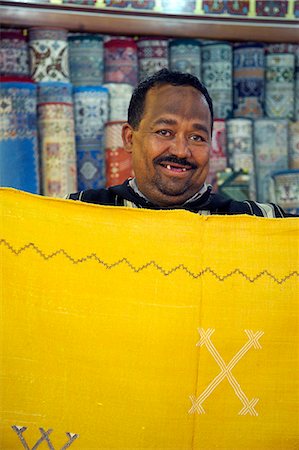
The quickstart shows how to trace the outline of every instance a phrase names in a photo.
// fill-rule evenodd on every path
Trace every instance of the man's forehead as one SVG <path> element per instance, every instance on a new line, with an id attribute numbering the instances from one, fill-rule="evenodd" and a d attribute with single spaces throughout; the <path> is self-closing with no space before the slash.
<path id="1" fill-rule="evenodd" d="M 156 117 L 161 114 L 178 115 L 183 116 L 189 120 L 201 118 L 201 120 L 205 117 L 210 118 L 210 113 L 208 104 L 203 94 L 195 88 L 191 86 L 175 86 L 167 84 L 155 86 L 149 90 L 146 97 L 144 113 Z"/>

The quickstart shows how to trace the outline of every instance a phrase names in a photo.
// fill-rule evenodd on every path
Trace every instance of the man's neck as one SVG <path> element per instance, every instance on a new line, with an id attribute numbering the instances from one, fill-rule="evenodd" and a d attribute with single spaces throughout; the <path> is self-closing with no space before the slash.
<path id="1" fill-rule="evenodd" d="M 204 183 L 200 190 L 190 198 L 188 199 L 183 203 L 182 202 L 181 206 L 183 206 L 190 203 L 195 201 L 201 198 L 204 193 L 208 190 L 208 185 L 205 184 L 207 183 Z M 138 195 L 147 201 L 150 202 L 150 201 L 139 189 L 135 178 L 129 180 L 129 184 L 132 190 Z M 176 206 L 180 206 L 180 205 L 176 205 Z"/>

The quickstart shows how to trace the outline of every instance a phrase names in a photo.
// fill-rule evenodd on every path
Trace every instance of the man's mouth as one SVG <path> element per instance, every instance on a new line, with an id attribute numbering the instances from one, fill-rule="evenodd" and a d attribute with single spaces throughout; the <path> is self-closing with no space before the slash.
<path id="1" fill-rule="evenodd" d="M 192 167 L 190 166 L 184 166 L 173 164 L 160 163 L 160 165 L 170 171 L 175 172 L 185 172 L 192 169 Z"/>
<path id="2" fill-rule="evenodd" d="M 160 158 L 155 162 L 165 169 L 170 172 L 175 173 L 184 173 L 193 169 L 196 169 L 196 166 L 193 164 L 184 159 L 180 159 L 173 156 L 168 156 L 170 157 L 166 157 Z"/>

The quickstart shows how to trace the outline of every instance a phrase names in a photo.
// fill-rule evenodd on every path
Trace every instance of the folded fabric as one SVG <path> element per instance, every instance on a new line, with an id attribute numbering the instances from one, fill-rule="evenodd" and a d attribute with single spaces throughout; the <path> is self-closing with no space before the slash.
<path id="1" fill-rule="evenodd" d="M 2 270 L 1 361 L 0 448 L 11 449 L 33 448 L 110 449 L 202 450 L 221 449 L 295 449 L 299 441 L 298 417 L 299 401 L 298 355 L 298 240 L 299 222 L 297 218 L 269 219 L 245 216 L 200 216 L 184 211 L 158 211 L 99 206 L 67 200 L 47 198 L 10 189 L 1 189 L 1 232 Z"/>

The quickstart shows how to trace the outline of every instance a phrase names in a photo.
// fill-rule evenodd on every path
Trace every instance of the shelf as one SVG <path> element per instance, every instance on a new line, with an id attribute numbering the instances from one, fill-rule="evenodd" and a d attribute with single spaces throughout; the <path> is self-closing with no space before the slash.
<path id="1" fill-rule="evenodd" d="M 297 43 L 299 39 L 299 28 L 298 21 L 294 20 L 269 19 L 263 20 L 259 19 L 218 17 L 217 18 L 166 14 L 125 11 L 109 11 L 101 9 L 75 7 L 67 5 L 39 4 L 31 4 L 18 1 L 0 1 L 0 21 L 2 25 L 26 28 L 33 26 L 49 27 L 62 27 L 71 31 L 86 32 L 96 32 L 104 34 L 127 35 L 144 35 L 176 37 L 183 37 L 240 41 L 291 42 Z"/>

